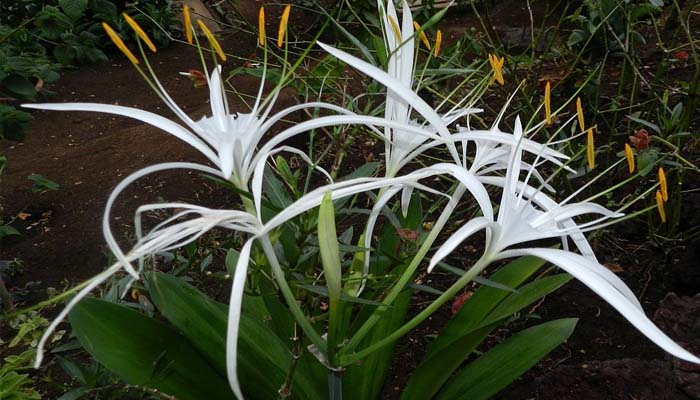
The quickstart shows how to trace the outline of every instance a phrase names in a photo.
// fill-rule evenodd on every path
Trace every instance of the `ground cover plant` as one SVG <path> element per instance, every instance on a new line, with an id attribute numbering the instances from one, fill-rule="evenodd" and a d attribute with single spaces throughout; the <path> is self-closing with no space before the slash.
<path id="1" fill-rule="evenodd" d="M 102 365 L 128 384 L 152 389 L 147 395 L 183 398 L 377 398 L 381 393 L 397 340 L 418 326 L 475 280 L 480 284 L 431 343 L 426 356 L 402 389 L 402 398 L 490 398 L 570 336 L 577 320 L 570 318 L 539 323 L 524 310 L 575 277 L 585 283 L 660 347 L 676 356 L 694 362 L 699 361 L 667 337 L 646 316 L 634 293 L 608 268 L 599 263 L 584 233 L 607 225 L 652 195 L 657 202 L 630 215 L 656 210 L 664 220 L 669 191 L 664 169 L 639 165 L 630 146 L 604 161 L 577 92 L 563 102 L 552 101 L 552 83 L 545 83 L 541 102 L 529 97 L 534 111 L 524 122 L 511 114 L 511 102 L 523 94 L 518 89 L 490 116 L 480 108 L 490 90 L 506 84 L 505 57 L 493 54 L 464 68 L 443 45 L 439 30 L 431 41 L 426 34 L 443 14 L 417 24 L 406 4 L 399 16 L 392 4 L 379 3 L 372 46 L 355 47 L 361 40 L 350 40 L 352 50 L 366 59 L 318 42 L 325 55 L 314 75 L 301 85 L 295 83 L 301 65 L 317 44 L 290 51 L 287 24 L 291 9 L 285 7 L 276 37 L 267 38 L 264 9 L 260 9 L 258 42 L 264 57 L 259 69 L 260 89 L 249 110 L 233 112 L 229 106 L 222 62 L 229 56 L 204 25 L 185 18 L 187 34 L 199 27 L 208 45 L 188 35 L 202 56 L 202 72 L 190 71 L 187 76 L 206 85 L 210 93 L 210 115 L 195 121 L 172 100 L 147 59 L 151 39 L 133 23 L 140 55 L 133 54 L 107 24 L 105 30 L 183 125 L 146 111 L 120 106 L 83 103 L 26 105 L 51 110 L 94 111 L 128 116 L 152 124 L 194 147 L 210 165 L 176 162 L 155 165 L 129 175 L 109 197 L 103 223 L 105 237 L 116 258 L 114 264 L 98 276 L 58 296 L 58 301 L 75 294 L 38 344 L 38 364 L 51 333 L 67 314 L 78 342 Z M 160 202 L 139 207 L 134 218 L 134 243 L 124 252 L 112 233 L 110 211 L 124 189 L 143 176 L 173 169 L 198 171 L 240 196 L 240 204 L 222 210 L 194 204 Z M 195 254 L 198 241 L 215 228 L 233 231 L 226 239 L 226 273 L 232 281 L 227 306 L 195 288 L 179 272 L 191 267 L 192 260 L 179 260 L 178 248 Z M 593 201 L 604 198 L 608 191 L 574 202 L 601 175 L 620 168 L 633 179 L 654 170 L 659 180 L 610 210 Z M 383 142 L 385 160 L 366 163 L 347 176 L 341 169 L 344 144 L 365 137 Z M 350 96 L 332 77 L 353 68 L 373 80 L 373 95 Z M 416 283 L 414 277 L 426 267 L 455 274 L 447 289 L 440 290 Z M 530 319 L 530 326 L 482 352 L 482 342 L 501 325 Z M 274 112 L 273 107 L 285 86 L 306 90 L 306 102 Z M 480 256 L 455 268 L 448 256 L 467 241 L 483 247 Z M 414 290 L 431 295 L 429 303 L 411 316 L 408 305 Z M 308 111 L 309 117 L 270 136 L 274 126 L 298 111 Z M 451 66 L 450 78 L 464 74 L 455 90 L 446 94 L 438 83 Z M 573 184 L 582 187 L 563 194 L 556 177 L 572 173 Z M 309 133 L 308 151 L 291 145 L 294 136 Z M 84 297 L 103 283 L 108 283 L 102 299 Z M 177 266 L 171 275 L 155 270 L 169 259 Z M 425 101 L 426 92 L 440 97 L 437 107 Z M 332 139 L 326 148 L 314 146 L 325 134 Z M 202 258 L 200 268 L 204 271 L 212 259 Z M 565 271 L 543 267 L 546 260 Z M 498 261 L 519 257 L 505 266 Z M 570 103 L 577 112 L 564 113 Z"/>

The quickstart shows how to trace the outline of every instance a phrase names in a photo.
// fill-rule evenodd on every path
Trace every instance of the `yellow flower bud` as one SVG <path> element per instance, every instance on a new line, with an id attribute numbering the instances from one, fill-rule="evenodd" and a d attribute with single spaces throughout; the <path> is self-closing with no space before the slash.
<path id="1" fill-rule="evenodd" d="M 103 28 L 112 41 L 117 47 L 121 51 L 125 54 L 128 59 L 134 64 L 139 64 L 138 59 L 134 55 L 126 46 L 122 40 L 118 35 L 107 23 L 103 22 L 102 25 Z"/>

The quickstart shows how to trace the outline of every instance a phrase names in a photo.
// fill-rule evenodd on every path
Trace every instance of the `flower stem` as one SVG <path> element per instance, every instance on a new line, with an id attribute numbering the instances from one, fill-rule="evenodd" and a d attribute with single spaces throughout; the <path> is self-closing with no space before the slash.
<path id="1" fill-rule="evenodd" d="M 86 280 L 75 286 L 51 298 L 26 308 L 14 311 L 10 313 L 1 315 L 0 319 L 10 319 L 18 315 L 26 313 L 46 307 L 58 302 L 70 296 L 79 291 L 89 284 L 93 278 Z"/>
<path id="2" fill-rule="evenodd" d="M 361 341 L 371 330 L 374 326 L 383 316 L 387 308 L 386 306 L 390 306 L 413 276 L 418 267 L 423 260 L 442 229 L 444 227 L 466 190 L 465 186 L 460 184 L 453 195 L 435 224 L 411 262 L 397 282 L 392 288 L 388 294 L 382 301 L 382 306 L 377 307 L 373 314 L 369 317 L 352 337 L 339 353 L 338 357 L 342 360 L 343 356 L 353 351 L 359 345 Z"/>
<path id="3" fill-rule="evenodd" d="M 451 299 L 461 290 L 486 267 L 493 261 L 486 253 L 463 275 L 448 289 L 427 307 L 403 326 L 381 340 L 356 353 L 340 356 L 338 360 L 341 366 L 345 366 L 349 365 L 367 356 L 385 346 L 390 345 L 422 322 L 431 315 L 444 304 Z"/>
<path id="4" fill-rule="evenodd" d="M 317 346 L 321 352 L 325 353 L 327 348 L 326 343 L 315 330 L 299 305 L 295 297 L 284 276 L 284 273 L 275 254 L 273 247 L 268 235 L 266 234 L 259 238 L 264 252 L 271 266 L 273 275 L 289 307 L 290 311 L 304 332 L 309 338 L 313 344 Z"/>

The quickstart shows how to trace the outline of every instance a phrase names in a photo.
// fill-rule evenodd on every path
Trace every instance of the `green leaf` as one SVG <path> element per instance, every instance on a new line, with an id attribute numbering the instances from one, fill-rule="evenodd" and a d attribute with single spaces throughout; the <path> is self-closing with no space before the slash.
<path id="1" fill-rule="evenodd" d="M 188 338 L 199 352 L 221 373 L 225 373 L 226 364 L 225 351 L 228 307 L 211 299 L 201 292 L 181 279 L 172 275 L 156 272 L 146 275 L 153 302 L 162 314 Z M 283 343 L 268 327 L 245 314 L 241 314 L 238 341 L 238 374 L 244 392 L 248 398 L 259 399 L 276 398 L 278 390 L 285 379 L 292 357 L 291 352 Z M 306 365 L 300 364 L 294 376 L 294 392 L 303 393 L 308 397 L 314 398 L 318 391 Z"/>
<path id="2" fill-rule="evenodd" d="M 77 55 L 76 50 L 71 46 L 61 43 L 56 46 L 53 50 L 53 54 L 58 62 L 64 65 L 69 65 L 73 62 Z"/>
<path id="3" fill-rule="evenodd" d="M 575 327 L 578 320 L 574 318 L 570 318 L 547 322 L 527 329 L 518 333 L 492 349 L 463 369 L 444 389 L 437 398 L 441 400 L 453 400 L 466 399 L 475 400 L 488 399 L 507 386 L 537 363 L 542 358 L 569 338 Z"/>
<path id="4" fill-rule="evenodd" d="M 654 148 L 649 148 L 641 152 L 640 152 L 636 158 L 638 168 L 640 176 L 645 176 L 649 174 L 654 168 L 659 158 L 659 154 L 658 149 Z"/>
<path id="5" fill-rule="evenodd" d="M 452 342 L 480 326 L 482 322 L 497 305 L 501 301 L 511 294 L 510 292 L 489 286 L 481 286 L 474 294 L 460 309 L 458 313 L 448 323 L 431 346 L 428 353 L 430 355 L 447 346 Z M 522 257 L 511 262 L 492 275 L 490 280 L 515 289 L 544 265 L 544 261 L 535 257 Z"/>
<path id="6" fill-rule="evenodd" d="M 163 324 L 129 308 L 102 300 L 90 298 L 81 301 L 68 315 L 73 331 L 82 345 L 96 360 L 130 384 L 151 387 L 183 400 L 210 399 L 229 399 L 233 396 L 225 378 L 195 350 L 187 339 L 173 331 Z"/>
<path id="7" fill-rule="evenodd" d="M 384 386 L 386 377 L 394 355 L 394 345 L 383 347 L 361 361 L 361 364 L 348 367 L 343 382 L 344 398 L 355 400 L 375 400 L 380 398 L 381 391 Z M 392 308 L 386 308 L 384 315 L 358 347 L 363 348 L 384 338 L 403 325 L 407 314 L 412 291 L 406 290 L 401 292 L 394 302 Z M 374 309 L 369 309 L 368 317 Z"/>
<path id="8" fill-rule="evenodd" d="M 34 183 L 32 190 L 32 192 L 38 193 L 36 192 L 51 191 L 58 190 L 60 187 L 60 185 L 53 181 L 39 174 L 32 174 L 27 177 Z"/>
<path id="9" fill-rule="evenodd" d="M 538 279 L 519 288 L 517 292 L 508 294 L 478 325 L 459 339 L 453 341 L 436 351 L 431 351 L 428 356 L 413 373 L 402 396 L 402 400 L 430 398 L 436 394 L 451 375 L 488 335 L 491 331 L 501 323 L 503 319 L 507 318 L 562 286 L 573 278 L 568 274 L 560 274 Z"/>
<path id="10" fill-rule="evenodd" d="M 265 178 L 263 181 L 263 186 L 264 190 L 268 195 L 270 202 L 279 209 L 284 209 L 293 202 L 286 190 L 282 182 L 277 178 L 269 167 L 266 167 L 264 173 Z"/>
<path id="11" fill-rule="evenodd" d="M 95 19 L 103 19 L 109 22 L 114 22 L 118 17 L 118 10 L 115 4 L 110 1 L 106 0 L 90 0 L 89 3 L 90 8 L 94 14 Z"/>
<path id="12" fill-rule="evenodd" d="M 368 62 L 375 64 L 377 64 L 369 50 L 360 40 L 347 30 L 333 17 L 326 13 L 327 18 L 329 18 L 331 22 L 335 24 L 336 29 L 338 29 L 352 44 L 358 48 Z"/>
<path id="13" fill-rule="evenodd" d="M 13 227 L 9 225 L 0 225 L 0 239 L 7 236 L 11 236 L 20 235 L 19 231 Z"/>
<path id="14" fill-rule="evenodd" d="M 497 307 L 481 322 L 482 327 L 511 316 L 516 313 L 547 295 L 553 292 L 572 279 L 572 275 L 565 273 L 555 275 L 541 278 L 519 288 L 517 293 L 512 294 L 499 303 Z"/>
<path id="15" fill-rule="evenodd" d="M 66 15 L 74 21 L 79 19 L 83 16 L 88 4 L 88 0 L 58 0 L 58 4 Z"/>
<path id="16" fill-rule="evenodd" d="M 364 164 L 358 168 L 357 167 L 354 171 L 338 180 L 339 181 L 344 181 L 364 177 L 369 177 L 373 175 L 376 171 L 379 163 L 375 161 L 369 162 Z"/>
<path id="17" fill-rule="evenodd" d="M 33 100 L 36 96 L 36 91 L 35 86 L 28 78 L 13 74 L 4 79 L 0 83 L 0 90 L 8 92 L 9 95 L 16 97 L 22 100 Z"/>
<path id="18" fill-rule="evenodd" d="M 430 399 L 438 392 L 453 373 L 489 334 L 496 327 L 494 325 L 475 330 L 450 343 L 449 346 L 432 353 L 428 358 L 424 360 L 412 374 L 401 396 L 401 400 L 415 400 Z"/>
<path id="19" fill-rule="evenodd" d="M 640 118 L 634 117 L 628 114 L 627 118 L 633 121 L 643 125 L 653 130 L 656 134 L 661 134 L 661 130 L 659 126 L 655 124 Z"/>

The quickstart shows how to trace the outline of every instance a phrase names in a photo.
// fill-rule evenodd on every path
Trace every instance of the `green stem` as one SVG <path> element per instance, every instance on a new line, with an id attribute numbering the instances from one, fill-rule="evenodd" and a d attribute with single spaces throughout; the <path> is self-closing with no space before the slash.
<path id="1" fill-rule="evenodd" d="M 339 353 L 339 359 L 342 359 L 342 355 L 352 352 L 359 345 L 362 340 L 371 330 L 378 321 L 383 317 L 387 307 L 391 305 L 413 276 L 418 267 L 424 259 L 427 253 L 452 214 L 466 190 L 465 186 L 460 184 L 453 195 L 435 224 L 411 262 L 402 275 L 386 296 L 382 301 L 382 306 L 379 306 L 350 339 Z"/>
<path id="2" fill-rule="evenodd" d="M 6 314 L 2 315 L 0 319 L 10 319 L 18 315 L 26 313 L 46 307 L 58 302 L 70 296 L 79 291 L 89 284 L 93 278 L 86 280 L 68 290 L 63 292 L 58 295 L 29 307 Z"/>
<path id="3" fill-rule="evenodd" d="M 286 376 L 285 380 L 283 384 L 278 392 L 278 400 L 284 400 L 290 397 L 292 389 L 293 378 L 298 361 L 301 357 L 303 352 L 303 344 L 302 346 L 303 339 L 302 335 L 296 333 L 297 330 L 295 326 L 295 334 L 292 339 L 294 344 L 293 347 L 292 358 L 289 369 Z"/>
<path id="4" fill-rule="evenodd" d="M 273 247 L 268 235 L 266 234 L 259 238 L 264 252 L 271 266 L 273 275 L 289 307 L 290 311 L 304 332 L 309 338 L 313 344 L 317 346 L 322 353 L 326 353 L 327 349 L 326 343 L 315 330 L 299 305 L 295 297 L 284 276 L 284 273 L 275 254 Z"/>
<path id="5" fill-rule="evenodd" d="M 426 319 L 436 311 L 444 304 L 451 299 L 485 268 L 490 264 L 492 260 L 488 254 L 484 254 L 478 261 L 447 290 L 416 316 L 408 322 L 388 336 L 360 351 L 339 357 L 340 365 L 346 366 L 362 359 L 383 347 L 393 343 Z"/>

